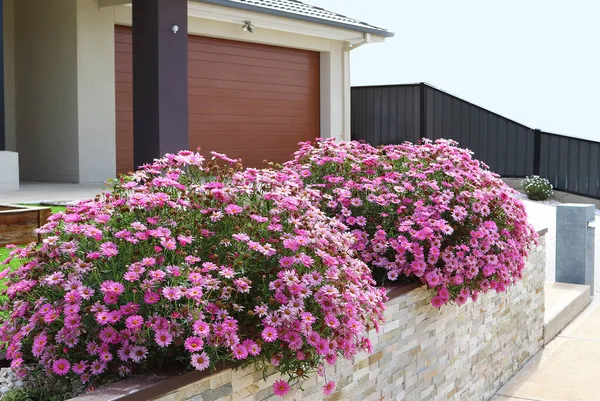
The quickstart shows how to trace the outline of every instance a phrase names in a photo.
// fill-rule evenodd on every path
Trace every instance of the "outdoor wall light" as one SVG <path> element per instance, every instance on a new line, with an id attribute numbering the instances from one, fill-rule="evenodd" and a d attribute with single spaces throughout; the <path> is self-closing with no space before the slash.
<path id="1" fill-rule="evenodd" d="M 179 26 L 177 25 L 173 25 L 171 28 L 172 31 L 175 35 L 179 30 Z"/>
<path id="2" fill-rule="evenodd" d="M 251 22 L 252 21 L 244 21 L 244 24 L 242 30 L 246 32 L 253 33 L 254 29 L 254 27 Z"/>

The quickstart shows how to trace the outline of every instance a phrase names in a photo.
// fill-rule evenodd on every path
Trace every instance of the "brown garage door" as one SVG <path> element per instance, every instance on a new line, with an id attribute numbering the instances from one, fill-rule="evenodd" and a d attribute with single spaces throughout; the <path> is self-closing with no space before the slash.
<path id="1" fill-rule="evenodd" d="M 319 53 L 301 50 L 189 35 L 189 148 L 194 149 L 200 147 L 205 154 L 212 150 L 224 153 L 233 158 L 241 158 L 245 166 L 263 166 L 263 160 L 280 162 L 288 160 L 300 141 L 312 140 L 320 135 L 320 108 Z M 133 167 L 132 65 L 131 28 L 116 26 L 116 59 L 117 169 L 119 173 L 131 171 Z"/>

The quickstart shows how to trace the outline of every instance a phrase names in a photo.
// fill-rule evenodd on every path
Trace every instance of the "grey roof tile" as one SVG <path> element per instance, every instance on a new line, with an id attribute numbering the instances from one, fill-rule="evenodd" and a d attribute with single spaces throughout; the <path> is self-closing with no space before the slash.
<path id="1" fill-rule="evenodd" d="M 296 0 L 195 0 L 201 2 L 220 5 L 281 16 L 318 23 L 375 34 L 387 37 L 393 36 L 393 34 L 385 29 L 330 11 Z"/>

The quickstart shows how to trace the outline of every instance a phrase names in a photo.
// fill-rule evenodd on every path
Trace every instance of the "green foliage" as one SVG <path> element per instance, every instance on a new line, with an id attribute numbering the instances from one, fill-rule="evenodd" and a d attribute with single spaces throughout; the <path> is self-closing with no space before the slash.
<path id="1" fill-rule="evenodd" d="M 20 388 L 14 389 L 6 393 L 2 399 L 4 401 L 62 401 L 67 399 L 60 395 L 50 395 L 46 393 L 44 389 L 38 388 Z"/>
<path id="2" fill-rule="evenodd" d="M 63 401 L 75 397 L 83 392 L 84 387 L 78 380 L 68 379 L 61 377 L 47 375 L 45 371 L 41 370 L 36 370 L 31 372 L 29 377 L 30 385 L 23 387 L 12 389 L 2 396 L 2 401 Z"/>
<path id="3" fill-rule="evenodd" d="M 548 179 L 533 175 L 525 178 L 522 182 L 522 186 L 529 199 L 539 201 L 548 200 L 552 194 L 553 196 L 553 187 Z"/>

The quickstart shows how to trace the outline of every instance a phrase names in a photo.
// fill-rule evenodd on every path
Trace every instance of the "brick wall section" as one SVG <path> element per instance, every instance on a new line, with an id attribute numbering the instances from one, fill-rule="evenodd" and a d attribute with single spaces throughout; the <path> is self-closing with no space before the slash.
<path id="1" fill-rule="evenodd" d="M 543 345 L 545 238 L 542 234 L 539 245 L 529 256 L 524 279 L 504 294 L 488 293 L 474 303 L 470 301 L 464 307 L 444 306 L 439 311 L 428 304 L 433 292 L 422 287 L 389 301 L 386 313 L 386 322 L 380 334 L 371 334 L 374 350 L 372 355 L 361 354 L 352 361 L 339 360 L 337 366 L 327 368 L 327 379 L 338 381 L 338 389 L 327 400 L 349 400 L 364 401 L 387 400 L 455 400 L 482 401 L 489 400 Z M 281 377 L 270 370 L 267 381 L 262 380 L 262 373 L 248 369 L 235 371 L 227 369 L 156 399 L 162 401 L 201 401 L 282 400 L 274 395 L 270 386 Z M 324 383 L 323 378 L 312 377 L 302 382 L 303 392 L 296 384 L 283 400 L 298 400 L 315 401 L 324 399 L 321 389 Z"/>

